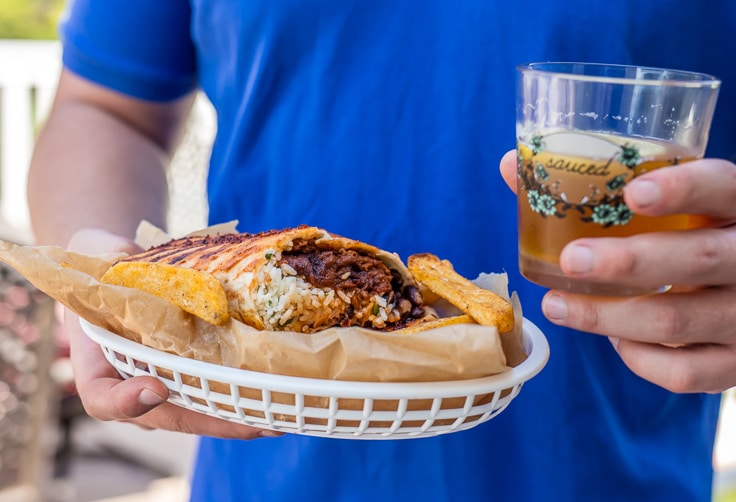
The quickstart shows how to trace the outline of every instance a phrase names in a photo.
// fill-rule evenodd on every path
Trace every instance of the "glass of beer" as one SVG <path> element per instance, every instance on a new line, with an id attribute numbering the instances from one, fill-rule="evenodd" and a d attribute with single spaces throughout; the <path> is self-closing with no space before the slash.
<path id="1" fill-rule="evenodd" d="M 717 78 L 705 74 L 665 69 L 605 64 L 550 62 L 523 65 L 517 68 L 517 124 L 519 259 L 521 273 L 528 279 L 546 287 L 586 294 L 609 295 L 639 295 L 665 290 L 668 286 L 645 290 L 620 285 L 577 280 L 563 275 L 559 265 L 560 252 L 567 243 L 580 237 L 623 237 L 646 232 L 689 229 L 699 225 L 698 216 L 684 214 L 654 217 L 633 214 L 624 202 L 623 189 L 633 178 L 651 170 L 699 159 L 704 155 L 720 84 Z"/>

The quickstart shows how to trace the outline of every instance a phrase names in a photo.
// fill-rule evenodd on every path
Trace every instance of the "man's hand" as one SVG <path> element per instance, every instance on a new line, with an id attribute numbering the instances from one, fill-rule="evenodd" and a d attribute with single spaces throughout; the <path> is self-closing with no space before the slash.
<path id="1" fill-rule="evenodd" d="M 736 165 L 720 159 L 704 159 L 649 172 L 630 182 L 625 189 L 625 202 L 635 214 L 651 216 L 684 213 L 708 216 L 710 223 L 707 227 L 688 231 L 652 233 L 623 238 L 577 239 L 562 250 L 560 265 L 564 273 L 575 278 L 622 283 L 633 286 L 651 287 L 661 284 L 676 284 L 672 291 L 655 295 L 617 298 L 576 295 L 561 291 L 548 291 L 541 306 L 546 317 L 556 324 L 609 337 L 624 362 L 639 376 L 675 392 L 719 392 L 736 385 L 736 226 Z M 512 189 L 516 189 L 516 153 L 508 152 L 501 161 L 501 174 Z"/>
<path id="2" fill-rule="evenodd" d="M 82 331 L 78 317 L 69 311 L 65 312 L 65 328 L 70 340 L 71 357 L 77 390 L 87 413 L 94 418 L 105 421 L 115 420 L 131 422 L 145 428 L 170 430 L 215 437 L 249 439 L 282 434 L 237 424 L 188 410 L 167 402 L 168 390 L 164 384 L 155 377 L 142 376 L 124 380 L 106 360 L 99 346 L 88 338 Z M 77 232 L 69 243 L 69 250 L 91 254 L 98 254 L 116 252 L 134 252 L 139 250 L 132 241 L 100 230 L 87 229 Z"/>

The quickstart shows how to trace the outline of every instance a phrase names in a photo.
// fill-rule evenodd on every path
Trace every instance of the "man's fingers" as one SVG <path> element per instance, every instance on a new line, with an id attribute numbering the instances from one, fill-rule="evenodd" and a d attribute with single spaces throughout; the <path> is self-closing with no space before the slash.
<path id="1" fill-rule="evenodd" d="M 580 239 L 566 246 L 560 255 L 560 266 L 565 274 L 577 279 L 612 282 L 643 287 L 655 287 L 672 284 L 685 285 L 717 285 L 736 284 L 736 227 L 728 229 L 701 229 L 688 231 L 651 233 L 624 238 Z"/>
<path id="2" fill-rule="evenodd" d="M 626 298 L 596 297 L 569 294 L 561 291 L 550 291 L 545 297 L 542 304 L 543 312 L 552 322 L 578 330 L 623 339 L 634 339 L 640 342 L 662 344 L 730 344 L 736 335 L 736 310 L 732 309 L 734 292 L 731 288 L 709 288 L 695 291 Z"/>
<path id="3" fill-rule="evenodd" d="M 227 438 L 250 439 L 279 435 L 273 432 L 238 424 L 185 409 L 165 401 L 168 395 L 168 391 L 163 383 L 153 377 L 140 376 L 126 380 L 110 378 L 100 378 L 85 382 L 79 389 L 81 398 L 86 411 L 91 417 L 104 421 L 119 420 L 130 422 L 145 428 L 154 429 L 163 429 L 193 434 Z"/>
<path id="4" fill-rule="evenodd" d="M 163 404 L 132 422 L 145 427 L 162 428 L 161 424 L 166 424 L 167 429 L 185 433 L 191 433 L 203 436 L 247 440 L 265 437 L 276 437 L 284 434 L 283 433 L 234 423 L 229 421 L 188 410 L 170 403 Z"/>
<path id="5" fill-rule="evenodd" d="M 501 176 L 515 194 L 517 190 L 517 157 L 516 150 L 511 150 L 503 156 L 500 162 L 500 168 Z"/>
<path id="6" fill-rule="evenodd" d="M 80 392 L 85 409 L 90 416 L 99 420 L 124 420 L 146 428 L 171 430 L 184 433 L 227 438 L 252 439 L 266 436 L 263 430 L 234 423 L 185 409 L 165 401 L 168 392 L 163 384 L 155 378 L 142 376 L 126 380 L 120 380 L 101 378 L 87 383 Z"/>
<path id="7" fill-rule="evenodd" d="M 152 377 L 138 377 L 127 380 L 122 380 L 114 378 L 98 378 L 78 383 L 77 387 L 85 409 L 90 416 L 99 420 L 128 420 L 142 416 L 164 402 L 168 396 L 168 391 L 163 383 Z"/>
<path id="8" fill-rule="evenodd" d="M 626 298 L 598 298 L 552 291 L 545 296 L 542 307 L 545 314 L 552 322 L 582 331 L 608 336 L 624 362 L 634 373 L 647 380 L 674 392 L 705 392 L 716 393 L 736 385 L 736 377 L 732 370 L 736 363 L 736 313 L 732 313 L 734 291 L 730 288 L 714 288 L 688 292 Z"/>
<path id="9" fill-rule="evenodd" d="M 86 411 L 91 416 L 100 420 L 130 419 L 144 414 L 167 399 L 169 391 L 164 384 L 154 377 L 140 377 L 124 381 L 105 358 L 100 347 L 86 336 L 82 330 L 77 316 L 69 311 L 65 311 L 65 328 L 70 339 L 70 357 L 74 368 L 76 385 Z"/>
<path id="10" fill-rule="evenodd" d="M 655 170 L 640 176 L 628 183 L 624 191 L 626 203 L 635 213 L 645 215 L 660 215 L 681 213 L 706 215 L 722 221 L 736 221 L 736 165 L 728 161 L 717 159 L 705 159 Z"/>
<path id="11" fill-rule="evenodd" d="M 736 385 L 736 380 L 733 376 L 733 368 L 736 363 L 736 347 L 711 344 L 679 346 L 672 346 L 644 343 L 621 339 L 613 339 L 612 342 L 623 361 L 634 373 L 647 380 L 673 392 L 682 393 L 694 393 L 698 392 L 719 393 Z"/>

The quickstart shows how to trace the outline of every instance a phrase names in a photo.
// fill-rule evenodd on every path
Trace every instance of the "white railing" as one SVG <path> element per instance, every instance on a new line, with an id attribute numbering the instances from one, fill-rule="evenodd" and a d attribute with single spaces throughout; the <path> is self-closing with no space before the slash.
<path id="1" fill-rule="evenodd" d="M 4 238 L 26 241 L 30 239 L 29 220 L 26 198 L 27 174 L 36 133 L 44 119 L 52 101 L 58 76 L 61 68 L 59 43 L 52 41 L 32 41 L 0 40 L 0 230 Z"/>

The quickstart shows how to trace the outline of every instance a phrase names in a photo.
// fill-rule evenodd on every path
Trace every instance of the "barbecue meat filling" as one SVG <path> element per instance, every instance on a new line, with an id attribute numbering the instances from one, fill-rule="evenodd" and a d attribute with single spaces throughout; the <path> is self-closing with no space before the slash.
<path id="1" fill-rule="evenodd" d="M 351 304 L 341 318 L 339 324 L 344 327 L 356 325 L 366 327 L 375 327 L 370 320 L 355 314 L 360 312 L 378 296 L 386 299 L 387 305 L 393 305 L 385 326 L 379 328 L 387 330 L 398 329 L 424 316 L 422 296 L 414 285 L 404 286 L 404 282 L 399 273 L 392 271 L 379 259 L 348 249 L 320 249 L 312 241 L 295 240 L 292 250 L 283 252 L 279 264 L 286 263 L 314 287 L 333 289 L 337 292 L 342 292 L 351 299 Z"/>

